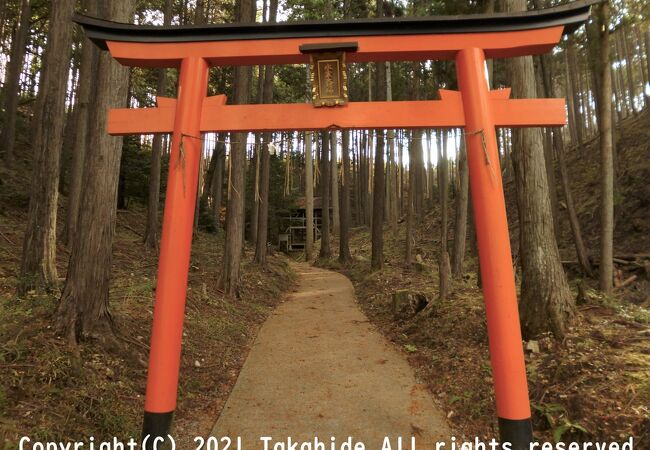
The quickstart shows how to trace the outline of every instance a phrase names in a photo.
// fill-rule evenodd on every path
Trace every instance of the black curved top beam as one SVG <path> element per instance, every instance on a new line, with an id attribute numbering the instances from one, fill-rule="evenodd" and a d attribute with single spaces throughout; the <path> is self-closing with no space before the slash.
<path id="1" fill-rule="evenodd" d="M 107 50 L 106 41 L 164 43 L 275 39 L 289 38 L 393 35 L 475 33 L 518 31 L 564 26 L 564 34 L 571 34 L 588 20 L 591 6 L 602 0 L 578 0 L 567 4 L 545 9 L 522 12 L 483 14 L 346 20 L 338 21 L 288 22 L 268 24 L 264 23 L 167 26 L 135 25 L 108 21 L 77 14 L 72 19 L 82 26 L 90 39 L 102 49 Z"/>

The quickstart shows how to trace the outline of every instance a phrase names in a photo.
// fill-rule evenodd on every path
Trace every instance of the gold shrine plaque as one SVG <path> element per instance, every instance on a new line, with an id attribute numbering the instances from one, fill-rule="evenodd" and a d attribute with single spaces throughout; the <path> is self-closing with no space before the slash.
<path id="1" fill-rule="evenodd" d="M 345 53 L 341 52 L 335 53 L 317 53 L 311 54 L 311 68 L 312 98 L 314 106 L 318 107 L 327 106 L 337 106 L 346 104 L 348 102 L 347 81 L 347 74 L 345 62 Z"/>

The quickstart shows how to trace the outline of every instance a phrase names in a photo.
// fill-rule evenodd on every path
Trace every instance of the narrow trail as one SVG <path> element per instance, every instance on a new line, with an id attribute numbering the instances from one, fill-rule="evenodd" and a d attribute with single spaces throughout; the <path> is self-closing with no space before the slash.
<path id="1" fill-rule="evenodd" d="M 405 438 L 404 450 L 410 450 L 410 437 L 415 436 L 417 449 L 431 449 L 431 442 L 448 439 L 449 433 L 444 416 L 436 406 L 425 386 L 417 383 L 412 369 L 402 354 L 373 328 L 356 304 L 352 283 L 341 274 L 312 267 L 306 264 L 294 264 L 299 277 L 297 289 L 274 312 L 261 329 L 223 411 L 212 432 L 213 436 L 242 436 L 244 450 L 264 449 L 260 436 L 270 436 L 278 440 L 313 440 L 316 435 L 325 442 L 327 450 L 333 435 L 339 445 L 349 436 L 364 443 L 367 450 L 380 450 L 385 436 Z M 393 439 L 393 450 L 397 450 Z"/>

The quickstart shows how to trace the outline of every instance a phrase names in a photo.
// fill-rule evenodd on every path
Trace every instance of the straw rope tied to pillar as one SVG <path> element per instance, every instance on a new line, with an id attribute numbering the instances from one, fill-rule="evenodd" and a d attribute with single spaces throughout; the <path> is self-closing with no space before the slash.
<path id="1" fill-rule="evenodd" d="M 466 146 L 487 324 L 494 393 L 501 441 L 510 443 L 513 450 L 527 449 L 533 440 L 530 404 L 503 188 L 500 179 L 496 128 L 565 126 L 566 106 L 564 99 L 510 99 L 509 89 L 490 90 L 485 79 L 486 59 L 519 57 L 550 52 L 566 34 L 572 34 L 589 19 L 591 5 L 599 0 L 582 0 L 530 13 L 412 18 L 407 17 L 306 23 L 297 22 L 261 23 L 242 28 L 241 24 L 155 27 L 121 24 L 80 16 L 75 18 L 96 45 L 124 65 L 153 68 L 180 67 L 178 99 L 159 98 L 155 108 L 111 110 L 106 129 L 113 135 L 173 133 L 181 171 L 171 171 L 168 178 L 144 410 L 143 435 L 164 438 L 169 433 L 176 405 L 193 226 L 201 153 L 189 151 L 203 132 L 264 132 L 330 130 L 333 124 L 342 129 L 366 129 L 371 130 L 465 128 Z M 391 102 L 348 102 L 346 63 L 454 60 L 459 88 L 455 91 L 440 89 L 440 99 Z M 228 104 L 224 95 L 206 96 L 210 66 L 250 66 L 302 64 L 311 63 L 313 103 Z M 285 194 L 291 191 L 291 179 L 285 178 Z M 373 174 L 367 176 L 370 192 Z M 292 166 L 290 153 L 286 165 Z"/>
<path id="2" fill-rule="evenodd" d="M 471 132 L 463 132 L 461 133 L 465 142 L 465 149 L 469 148 L 467 145 L 467 141 L 466 136 L 474 136 L 479 135 L 481 136 L 482 146 L 485 161 L 485 165 L 490 166 L 490 171 L 491 177 L 493 182 L 496 182 L 496 174 L 493 166 L 492 166 L 488 152 L 487 143 L 485 133 L 483 129 L 481 129 Z"/>
<path id="3" fill-rule="evenodd" d="M 183 186 L 183 191 L 185 194 L 186 190 L 185 165 L 185 148 L 184 139 L 189 138 L 197 140 L 203 142 L 206 140 L 200 137 L 189 135 L 190 134 L 181 133 L 181 137 L 179 145 L 179 158 L 177 162 L 177 168 L 179 164 L 181 166 Z"/>

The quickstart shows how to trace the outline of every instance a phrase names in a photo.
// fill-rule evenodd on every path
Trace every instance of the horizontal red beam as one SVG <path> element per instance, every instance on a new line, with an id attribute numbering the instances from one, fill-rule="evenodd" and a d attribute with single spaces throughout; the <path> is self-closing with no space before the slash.
<path id="1" fill-rule="evenodd" d="M 253 65 L 305 64 L 309 62 L 309 56 L 300 52 L 299 47 L 305 44 L 328 44 L 354 41 L 358 43 L 358 51 L 345 54 L 348 62 L 390 61 L 413 61 L 420 60 L 453 59 L 458 51 L 467 48 L 482 48 L 487 58 L 502 58 L 545 53 L 550 50 L 560 41 L 564 27 L 560 25 L 554 27 L 520 31 L 448 34 L 355 36 L 308 38 L 299 38 L 198 42 L 164 43 L 149 43 L 106 41 L 112 56 L 124 65 L 143 67 L 177 67 L 182 59 L 195 56 L 205 58 L 212 66 Z"/>
<path id="2" fill-rule="evenodd" d="M 363 102 L 353 102 L 343 106 L 316 108 L 307 103 L 283 104 L 225 105 L 225 96 L 208 97 L 204 102 L 201 123 L 201 132 L 277 131 L 292 130 L 301 131 L 333 128 L 350 129 L 401 129 L 424 128 L 464 128 L 465 122 L 461 93 L 454 91 L 441 91 L 441 100 L 427 101 Z M 490 105 L 496 127 L 561 126 L 565 124 L 565 99 L 508 100 L 509 90 L 491 91 Z M 176 99 L 159 98 L 157 108 L 129 109 L 115 109 L 110 111 L 108 128 L 109 134 L 116 135 L 169 133 L 173 131 Z"/>

